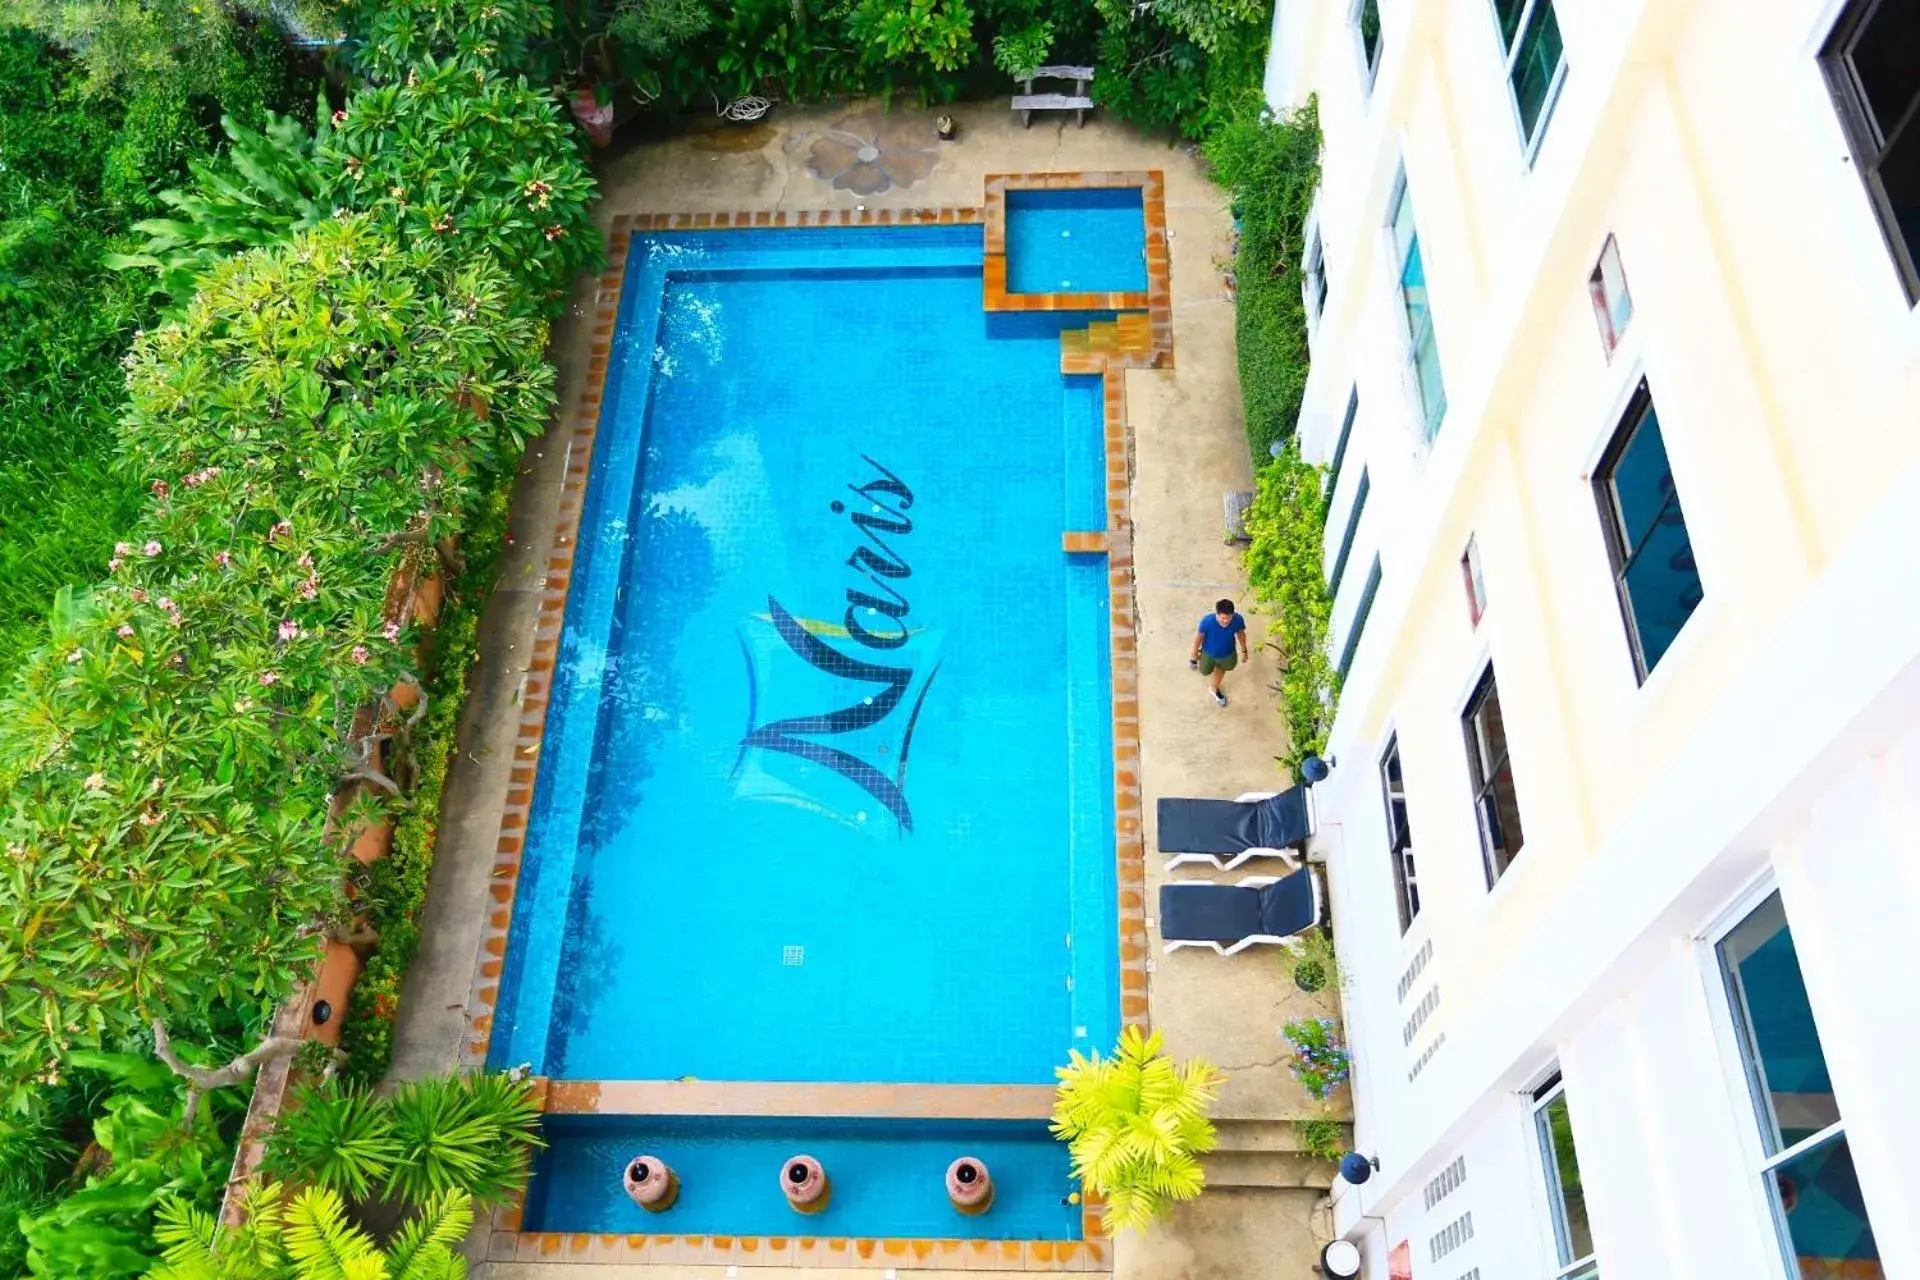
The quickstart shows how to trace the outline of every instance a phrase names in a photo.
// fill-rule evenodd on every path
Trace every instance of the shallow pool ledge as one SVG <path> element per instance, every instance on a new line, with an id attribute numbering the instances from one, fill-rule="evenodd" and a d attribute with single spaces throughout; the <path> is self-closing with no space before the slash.
<path id="1" fill-rule="evenodd" d="M 1047 1120 L 1051 1114 L 1056 1093 L 1052 1085 L 1009 1085 L 747 1082 L 686 1080 L 553 1080 L 546 1083 L 544 1109 L 548 1114 L 797 1117 L 913 1118 L 948 1120 Z"/>

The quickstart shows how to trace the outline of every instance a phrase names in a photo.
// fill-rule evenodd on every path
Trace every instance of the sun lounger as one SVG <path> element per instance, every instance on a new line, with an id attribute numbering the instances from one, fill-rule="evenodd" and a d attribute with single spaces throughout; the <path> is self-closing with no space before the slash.
<path id="1" fill-rule="evenodd" d="M 1280 793 L 1247 793 L 1233 800 L 1161 798 L 1156 809 L 1159 852 L 1177 855 L 1165 864 L 1169 871 L 1183 864 L 1195 863 L 1233 871 L 1253 857 L 1281 857 L 1294 867 L 1299 861 L 1285 851 L 1303 846 L 1315 829 L 1313 800 L 1309 787 L 1297 786 Z"/>
<path id="2" fill-rule="evenodd" d="M 1320 885 L 1311 868 L 1303 868 L 1285 877 L 1249 876 L 1232 885 L 1195 881 L 1179 881 L 1161 885 L 1159 903 L 1159 928 L 1167 953 L 1185 947 L 1209 947 L 1221 955 L 1231 955 L 1257 944 L 1298 946 L 1296 935 L 1320 922 L 1324 908 Z"/>

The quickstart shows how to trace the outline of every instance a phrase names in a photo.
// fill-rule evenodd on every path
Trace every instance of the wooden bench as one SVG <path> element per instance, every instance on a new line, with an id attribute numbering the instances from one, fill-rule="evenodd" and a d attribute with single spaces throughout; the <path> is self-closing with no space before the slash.
<path id="1" fill-rule="evenodd" d="M 1071 110 L 1075 112 L 1077 126 L 1084 126 L 1084 112 L 1095 105 L 1088 93 L 1094 74 L 1094 67 L 1044 66 L 1036 69 L 1032 75 L 1021 79 L 1023 93 L 1012 97 L 1012 109 L 1021 113 L 1023 127 L 1029 127 L 1031 114 L 1034 110 Z M 1034 80 L 1074 81 L 1074 93 L 1033 93 Z"/>

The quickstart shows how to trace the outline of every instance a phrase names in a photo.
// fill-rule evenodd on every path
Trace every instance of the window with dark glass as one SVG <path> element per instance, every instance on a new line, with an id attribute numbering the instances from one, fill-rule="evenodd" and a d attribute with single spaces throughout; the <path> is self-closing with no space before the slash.
<path id="1" fill-rule="evenodd" d="M 1638 678 L 1643 681 L 1664 655 L 1705 596 L 1653 402 L 1643 380 L 1594 474 L 1594 483 L 1618 595 Z"/>
<path id="2" fill-rule="evenodd" d="M 1476 626 L 1486 610 L 1486 591 L 1476 538 L 1471 534 L 1460 562 L 1468 602 L 1471 623 Z"/>
<path id="3" fill-rule="evenodd" d="M 1370 489 L 1370 477 L 1364 468 L 1356 492 L 1350 506 L 1342 538 L 1329 571 L 1328 598 L 1332 599 L 1337 597 L 1340 585 L 1351 554 Z"/>
<path id="4" fill-rule="evenodd" d="M 1354 10 L 1353 21 L 1360 45 L 1365 85 L 1370 88 L 1378 68 L 1383 47 L 1378 0 L 1358 0 Z"/>
<path id="5" fill-rule="evenodd" d="M 1609 235 L 1589 279 L 1589 290 L 1605 353 L 1610 358 L 1633 316 L 1633 304 L 1615 240 Z"/>
<path id="6" fill-rule="evenodd" d="M 1529 155 L 1536 149 L 1565 74 L 1564 46 L 1551 0 L 1492 0 L 1506 64 L 1506 75 L 1525 147 Z"/>
<path id="7" fill-rule="evenodd" d="M 1469 700 L 1462 718 L 1487 882 L 1491 889 L 1522 850 L 1524 839 L 1503 718 L 1493 668 L 1489 665 Z"/>
<path id="8" fill-rule="evenodd" d="M 1380 586 L 1382 571 L 1380 559 L 1377 554 L 1373 560 L 1345 638 L 1336 667 L 1338 681 L 1344 682 L 1355 658 Z"/>
<path id="9" fill-rule="evenodd" d="M 1391 865 L 1395 888 L 1400 930 L 1404 935 L 1420 911 L 1420 903 L 1399 748 L 1396 737 L 1390 740 L 1380 767 L 1386 810 Z"/>
<path id="10" fill-rule="evenodd" d="M 1389 206 L 1388 226 L 1397 259 L 1398 286 L 1406 319 L 1411 370 L 1421 413 L 1424 438 L 1430 442 L 1437 433 L 1446 408 L 1446 395 L 1431 312 L 1423 256 L 1404 173 L 1402 173 Z"/>
<path id="11" fill-rule="evenodd" d="M 1853 0 L 1845 8 L 1821 51 L 1820 60 L 1853 156 L 1910 304 L 1920 300 L 1920 52 L 1920 7 L 1911 0 Z"/>
<path id="12" fill-rule="evenodd" d="M 1777 892 L 1731 929 L 1715 947 L 1761 1139 L 1762 1157 L 1758 1171 L 1770 1202 L 1780 1243 L 1794 1275 L 1840 1275 L 1867 1280 L 1885 1277 L 1848 1145 L 1846 1133 L 1790 929 Z"/>
<path id="13" fill-rule="evenodd" d="M 1534 1128 L 1540 1151 L 1557 1258 L 1554 1280 L 1595 1280 L 1599 1275 L 1564 1084 L 1558 1070 L 1529 1094 Z"/>
<path id="14" fill-rule="evenodd" d="M 1342 425 L 1328 469 L 1325 482 L 1324 499 L 1330 501 L 1337 488 L 1357 414 L 1358 405 L 1357 386 L 1351 390 Z"/>
<path id="15" fill-rule="evenodd" d="M 1316 226 L 1311 238 L 1304 267 L 1303 284 L 1303 298 L 1310 322 L 1317 324 L 1323 312 L 1327 295 L 1323 242 L 1320 232 Z"/>

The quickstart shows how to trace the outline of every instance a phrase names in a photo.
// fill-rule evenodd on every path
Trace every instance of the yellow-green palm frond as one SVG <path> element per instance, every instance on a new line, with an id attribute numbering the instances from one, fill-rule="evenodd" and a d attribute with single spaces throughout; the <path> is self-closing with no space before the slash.
<path id="1" fill-rule="evenodd" d="M 460 1192 L 450 1192 L 431 1199 L 395 1236 L 388 1253 L 388 1280 L 460 1280 L 467 1272 L 466 1261 L 457 1251 L 473 1223 L 472 1197 Z"/>
<path id="2" fill-rule="evenodd" d="M 300 1193 L 287 1211 L 284 1235 L 287 1252 L 297 1266 L 300 1280 L 385 1280 L 386 1266 L 370 1236 L 347 1221 L 344 1203 L 337 1192 L 316 1186 Z"/>

